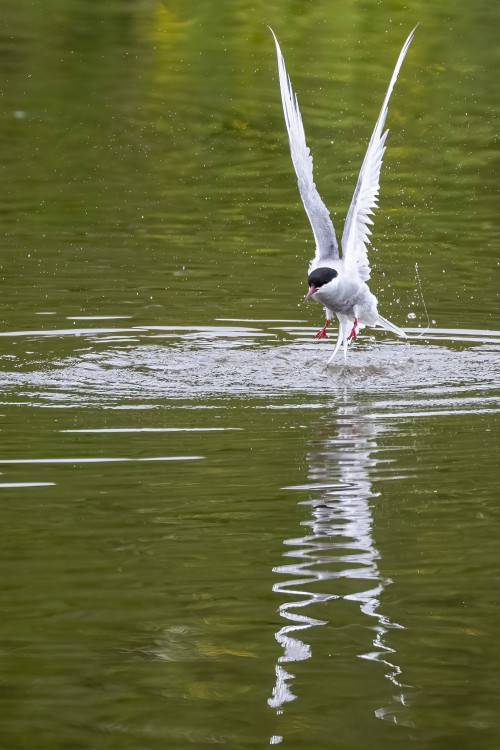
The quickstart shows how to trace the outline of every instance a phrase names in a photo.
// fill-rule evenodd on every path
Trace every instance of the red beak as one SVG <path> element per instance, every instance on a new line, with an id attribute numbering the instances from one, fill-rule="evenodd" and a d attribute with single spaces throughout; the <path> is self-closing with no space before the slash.
<path id="1" fill-rule="evenodd" d="M 310 287 L 307 293 L 304 298 L 306 300 L 315 294 L 318 290 L 318 288 L 314 287 Z"/>

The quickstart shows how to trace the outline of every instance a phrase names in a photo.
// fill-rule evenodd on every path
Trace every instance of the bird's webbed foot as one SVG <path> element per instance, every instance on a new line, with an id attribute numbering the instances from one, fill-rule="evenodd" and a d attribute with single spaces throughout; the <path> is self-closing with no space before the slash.
<path id="1" fill-rule="evenodd" d="M 348 341 L 352 341 L 356 338 L 359 331 L 359 327 L 357 319 L 355 318 L 354 320 L 352 329 L 350 333 L 347 338 Z"/>
<path id="2" fill-rule="evenodd" d="M 325 325 L 323 327 L 315 336 L 316 339 L 328 338 L 327 333 L 327 329 L 330 323 L 330 319 L 326 319 L 325 321 Z"/>

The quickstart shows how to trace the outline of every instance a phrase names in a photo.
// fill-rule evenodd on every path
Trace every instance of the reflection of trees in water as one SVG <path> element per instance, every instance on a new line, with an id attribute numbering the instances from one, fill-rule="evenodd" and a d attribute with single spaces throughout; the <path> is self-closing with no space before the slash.
<path id="1" fill-rule="evenodd" d="M 380 556 L 372 537 L 372 513 L 369 501 L 376 496 L 372 489 L 370 475 L 382 461 L 378 459 L 376 437 L 382 426 L 356 418 L 356 406 L 345 405 L 337 414 L 336 435 L 317 443 L 317 448 L 308 454 L 310 484 L 288 489 L 309 490 L 315 497 L 302 503 L 311 507 L 310 517 L 300 524 L 308 529 L 303 536 L 287 540 L 283 543 L 292 548 L 283 554 L 294 561 L 274 568 L 275 573 L 293 577 L 274 585 L 273 590 L 281 595 L 302 597 L 297 601 L 284 601 L 279 608 L 280 614 L 287 622 L 275 635 L 283 650 L 276 665 L 276 683 L 268 703 L 281 714 L 286 703 L 297 698 L 292 689 L 293 674 L 283 665 L 312 658 L 311 646 L 303 639 L 308 628 L 328 623 L 308 615 L 305 610 L 311 605 L 337 599 L 350 600 L 358 603 L 362 614 L 370 619 L 366 623 L 374 634 L 371 650 L 357 655 L 362 659 L 382 663 L 386 677 L 399 689 L 392 706 L 375 711 L 377 718 L 388 718 L 398 724 L 397 707 L 405 704 L 403 687 L 399 680 L 401 670 L 395 662 L 394 651 L 386 642 L 387 631 L 401 626 L 393 622 L 381 612 L 380 598 L 389 580 L 381 575 L 377 563 Z M 316 588 L 327 581 L 334 582 L 328 584 L 329 593 L 311 592 L 307 587 Z M 270 742 L 276 745 L 282 738 L 276 735 Z M 332 605 L 332 622 L 335 618 L 335 609 Z"/>

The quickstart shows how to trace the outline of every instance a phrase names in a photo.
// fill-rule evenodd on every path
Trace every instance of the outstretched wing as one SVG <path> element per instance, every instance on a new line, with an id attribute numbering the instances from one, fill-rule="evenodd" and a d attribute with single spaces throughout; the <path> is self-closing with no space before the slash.
<path id="1" fill-rule="evenodd" d="M 379 179 L 383 156 L 385 151 L 385 141 L 389 131 L 383 132 L 390 97 L 399 72 L 415 31 L 416 26 L 408 37 L 400 53 L 376 124 L 362 165 L 350 207 L 347 215 L 342 238 L 342 251 L 345 268 L 359 275 L 362 280 L 370 279 L 370 266 L 367 253 L 367 246 L 371 232 L 368 225 L 374 224 L 370 217 L 377 205 L 379 189 Z"/>
<path id="2" fill-rule="evenodd" d="M 339 259 L 338 245 L 330 215 L 316 188 L 313 177 L 313 160 L 306 142 L 302 120 L 296 96 L 293 91 L 290 79 L 287 73 L 283 56 L 274 32 L 270 29 L 275 41 L 277 54 L 280 86 L 285 121 L 288 133 L 292 160 L 298 180 L 299 191 L 312 228 L 316 244 L 316 251 L 313 263 L 317 266 L 319 261 L 332 261 Z"/>

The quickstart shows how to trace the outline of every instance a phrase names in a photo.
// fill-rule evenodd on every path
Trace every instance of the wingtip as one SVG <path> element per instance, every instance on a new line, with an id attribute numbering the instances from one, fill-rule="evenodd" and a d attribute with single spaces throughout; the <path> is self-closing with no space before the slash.
<path id="1" fill-rule="evenodd" d="M 408 36 L 404 46 L 407 47 L 411 42 L 417 29 L 420 25 L 419 21 L 413 28 L 410 32 Z"/>
<path id="2" fill-rule="evenodd" d="M 277 52 L 280 53 L 281 53 L 281 51 L 276 35 L 271 27 L 268 24 L 268 29 L 269 29 L 274 39 L 275 44 Z"/>

